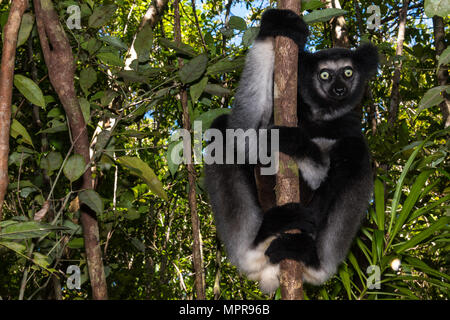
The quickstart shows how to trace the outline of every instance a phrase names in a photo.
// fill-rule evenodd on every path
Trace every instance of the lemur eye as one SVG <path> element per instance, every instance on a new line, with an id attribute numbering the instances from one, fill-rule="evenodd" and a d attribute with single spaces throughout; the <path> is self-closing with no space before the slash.
<path id="1" fill-rule="evenodd" d="M 331 77 L 330 76 L 329 72 L 325 71 L 322 71 L 320 74 L 320 78 L 323 80 L 327 80 Z"/>
<path id="2" fill-rule="evenodd" d="M 344 71 L 344 75 L 349 78 L 353 75 L 353 70 L 349 68 Z"/>

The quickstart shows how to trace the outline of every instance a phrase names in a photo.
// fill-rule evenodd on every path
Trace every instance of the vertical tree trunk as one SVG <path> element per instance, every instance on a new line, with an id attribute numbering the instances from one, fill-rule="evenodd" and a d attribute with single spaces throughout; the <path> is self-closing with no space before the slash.
<path id="1" fill-rule="evenodd" d="M 74 83 L 74 77 L 75 69 L 73 56 L 69 41 L 62 27 L 59 22 L 59 17 L 54 8 L 51 0 L 34 0 L 34 5 L 38 30 L 42 49 L 48 70 L 50 80 L 63 106 L 67 116 L 73 139 L 75 153 L 79 154 L 83 156 L 87 165 L 90 162 L 88 133 L 84 119 L 76 94 Z M 95 213 L 84 210 L 82 205 L 81 210 L 81 216 L 89 274 L 93 298 L 97 300 L 107 299 L 107 287 L 99 241 L 99 232 L 98 225 Z M 90 168 L 83 175 L 82 189 L 93 189 L 93 181 Z"/>
<path id="2" fill-rule="evenodd" d="M 350 44 L 348 36 L 348 30 L 344 16 L 333 17 L 330 22 L 333 47 L 338 47 L 349 48 Z M 321 0 L 326 4 L 326 8 L 334 8 L 341 9 L 341 6 L 339 0 Z"/>
<path id="3" fill-rule="evenodd" d="M 9 146 L 11 111 L 12 93 L 16 51 L 18 34 L 23 15 L 28 6 L 28 0 L 13 0 L 10 10 L 8 19 L 3 31 L 3 43 L 0 76 L 0 222 L 3 218 L 3 203 L 7 190 L 8 182 L 8 166 Z"/>
<path id="4" fill-rule="evenodd" d="M 390 106 L 389 110 L 388 121 L 388 126 L 392 128 L 396 121 L 399 107 L 400 100 L 399 85 L 401 74 L 402 63 L 401 60 L 396 60 L 391 93 Z M 402 7 L 399 12 L 399 22 L 398 31 L 396 53 L 397 58 L 403 55 L 403 46 L 405 34 L 406 27 L 407 9 L 408 11 L 409 0 L 403 0 Z"/>
<path id="5" fill-rule="evenodd" d="M 203 262 L 201 238 L 199 218 L 197 211 L 195 177 L 195 168 L 192 159 L 187 159 L 188 180 L 189 186 L 189 192 L 188 196 L 191 215 L 191 219 L 194 243 L 193 244 L 193 261 L 195 276 L 195 287 L 197 299 L 203 300 L 206 299 L 205 288 L 205 279 L 203 267 Z M 183 87 L 180 91 L 180 98 L 183 110 L 183 128 L 191 132 L 189 113 L 188 110 L 188 95 L 186 89 Z M 181 32 L 179 6 L 179 0 L 175 0 L 174 4 L 175 26 L 174 24 L 175 40 L 176 42 L 181 43 Z M 191 149 L 191 145 L 184 144 L 184 150 Z M 183 61 L 180 57 L 178 61 L 181 68 L 183 65 Z"/>
<path id="6" fill-rule="evenodd" d="M 435 38 L 436 55 L 440 56 L 446 48 L 445 39 L 445 34 L 443 18 L 438 16 L 433 16 L 434 40 Z M 450 126 L 450 96 L 445 91 L 443 92 L 444 100 L 440 105 L 444 126 L 446 128 Z M 447 84 L 449 75 L 447 66 L 442 65 L 438 71 L 437 75 L 438 85 L 443 86 Z"/>
<path id="7" fill-rule="evenodd" d="M 276 125 L 287 126 L 298 126 L 297 109 L 297 93 L 298 47 L 292 40 L 285 37 L 276 37 L 275 42 L 275 60 L 274 83 L 274 120 Z M 276 177 L 276 193 L 277 205 L 282 205 L 286 203 L 300 201 L 299 180 L 299 174 L 297 164 L 291 158 L 284 154 L 280 153 L 279 166 L 279 171 Z M 280 286 L 282 299 L 287 300 L 296 300 L 303 299 L 302 264 L 293 260 L 285 259 L 280 264 Z M 300 12 L 300 1 L 292 0 L 278 1 L 278 7 L 281 9 L 289 9 L 299 14 Z M 299 232 L 297 229 L 291 232 Z"/>
<path id="8" fill-rule="evenodd" d="M 159 20 L 169 0 L 155 0 L 157 1 L 152 1 L 152 3 L 146 12 L 140 23 L 138 30 L 134 36 L 129 50 L 127 59 L 125 61 L 125 70 L 130 70 L 131 68 L 130 66 L 133 60 L 137 59 L 137 54 L 134 46 L 137 34 L 140 31 L 145 27 L 143 26 L 149 25 L 153 28 Z"/>

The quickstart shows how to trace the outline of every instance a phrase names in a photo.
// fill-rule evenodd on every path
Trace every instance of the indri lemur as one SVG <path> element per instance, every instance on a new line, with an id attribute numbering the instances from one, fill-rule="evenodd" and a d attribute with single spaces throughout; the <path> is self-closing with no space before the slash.
<path id="1" fill-rule="evenodd" d="M 297 161 L 301 177 L 313 191 L 312 200 L 306 205 L 292 203 L 273 208 L 266 212 L 261 209 L 257 196 L 253 164 L 217 164 L 205 165 L 206 183 L 215 218 L 218 233 L 232 262 L 252 279 L 259 280 L 262 291 L 271 292 L 278 287 L 279 262 L 286 258 L 300 260 L 305 266 L 304 281 L 314 284 L 321 284 L 332 276 L 345 257 L 365 215 L 372 192 L 373 183 L 369 151 L 361 131 L 360 119 L 354 108 L 361 103 L 366 83 L 376 72 L 378 64 L 377 50 L 373 45 L 365 44 L 355 50 L 335 48 L 312 53 L 303 52 L 309 28 L 300 17 L 291 11 L 270 9 L 263 14 L 260 31 L 247 57 L 231 114 L 217 118 L 212 126 L 223 132 L 227 129 L 279 129 L 279 151 L 286 153 Z M 274 127 L 273 122 L 273 99 L 274 39 L 277 35 L 291 38 L 299 46 L 298 113 L 299 119 L 297 127 Z M 300 234 L 285 233 L 292 229 L 302 230 Z"/>

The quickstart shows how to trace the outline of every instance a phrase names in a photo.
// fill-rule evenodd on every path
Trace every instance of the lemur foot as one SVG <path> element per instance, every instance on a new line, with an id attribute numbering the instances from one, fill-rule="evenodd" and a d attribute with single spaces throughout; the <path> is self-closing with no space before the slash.
<path id="1" fill-rule="evenodd" d="M 306 39 L 309 33 L 307 25 L 299 15 L 290 10 L 274 9 L 269 9 L 264 12 L 262 16 L 261 25 L 258 38 L 263 39 L 269 37 L 284 36 L 292 39 L 298 46 L 303 47 L 306 42 Z"/>
<path id="2" fill-rule="evenodd" d="M 271 209 L 264 214 L 263 222 L 255 239 L 254 243 L 257 244 L 272 236 L 291 230 L 298 230 L 308 234 L 315 234 L 316 230 L 316 226 L 314 216 L 312 212 L 298 203 L 289 203 L 282 206 L 278 206 Z"/>
<path id="3" fill-rule="evenodd" d="M 317 268 L 321 265 L 320 264 L 314 240 L 311 236 L 304 233 L 294 234 L 284 233 L 272 241 L 265 253 L 268 256 L 271 263 L 276 264 L 285 259 L 290 259 L 302 262 L 307 266 Z"/>

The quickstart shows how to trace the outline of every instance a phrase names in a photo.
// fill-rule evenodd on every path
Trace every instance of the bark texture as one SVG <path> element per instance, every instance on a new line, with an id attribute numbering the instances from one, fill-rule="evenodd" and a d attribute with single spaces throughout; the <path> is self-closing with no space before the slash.
<path id="1" fill-rule="evenodd" d="M 83 156 L 87 165 L 90 161 L 89 146 L 89 138 L 84 118 L 77 97 L 74 84 L 74 79 L 75 69 L 72 51 L 69 41 L 64 30 L 59 22 L 59 17 L 54 8 L 51 0 L 33 0 L 36 15 L 36 19 L 41 45 L 49 74 L 49 78 L 63 106 L 66 113 L 71 131 L 74 148 L 74 152 Z M 102 255 L 99 240 L 99 232 L 97 220 L 94 212 L 87 210 L 86 206 L 81 206 L 81 223 L 82 223 L 89 274 L 93 298 L 97 300 L 103 300 L 108 298 L 106 279 L 102 259 Z M 83 175 L 82 189 L 93 189 L 93 181 L 90 168 Z"/>
<path id="2" fill-rule="evenodd" d="M 338 47 L 349 48 L 350 44 L 348 34 L 348 30 L 346 22 L 344 16 L 339 16 L 331 19 L 330 23 L 331 27 L 331 33 L 332 37 L 333 47 Z M 326 8 L 334 8 L 341 9 L 341 6 L 339 0 L 321 0 L 326 4 Z"/>
<path id="3" fill-rule="evenodd" d="M 202 243 L 201 238 L 199 217 L 197 211 L 195 178 L 195 168 L 192 162 L 192 155 L 191 159 L 187 159 L 187 163 L 189 190 L 188 198 L 191 215 L 192 230 L 194 243 L 193 244 L 193 261 L 195 276 L 195 282 L 196 298 L 200 300 L 206 299 L 205 286 L 205 278 L 203 266 Z M 189 112 L 188 111 L 188 96 L 186 88 L 182 88 L 180 91 L 180 98 L 183 110 L 183 128 L 191 132 Z M 179 6 L 179 1 L 175 0 L 174 5 L 175 25 L 174 29 L 175 33 L 175 41 L 181 44 L 181 32 Z M 191 145 L 187 145 L 185 140 L 184 142 L 184 150 L 191 150 Z M 180 69 L 183 65 L 183 59 L 178 59 Z"/>
<path id="4" fill-rule="evenodd" d="M 9 145 L 11 118 L 11 109 L 13 82 L 14 75 L 15 57 L 19 30 L 23 15 L 28 6 L 28 0 L 13 0 L 11 6 L 8 19 L 3 31 L 3 41 L 0 76 L 0 222 L 3 218 L 3 213 L 2 208 L 8 185 L 8 167 Z"/>
<path id="5" fill-rule="evenodd" d="M 276 125 L 287 126 L 298 126 L 297 107 L 297 93 L 298 47 L 292 40 L 285 37 L 277 37 L 275 40 L 275 61 L 274 84 L 274 120 Z M 276 177 L 276 195 L 277 205 L 282 205 L 291 202 L 300 202 L 299 175 L 297 164 L 291 158 L 284 154 L 280 153 L 279 157 L 279 171 Z M 287 300 L 296 300 L 303 299 L 302 266 L 299 262 L 287 259 L 280 262 L 280 286 L 282 299 Z M 292 0 L 278 1 L 278 7 L 281 9 L 289 9 L 299 14 L 300 12 L 300 1 Z M 299 232 L 297 229 L 291 232 Z"/>
<path id="6" fill-rule="evenodd" d="M 445 33 L 443 17 L 435 16 L 433 18 L 434 37 L 436 50 L 436 55 L 440 56 L 446 48 L 445 39 Z M 444 100 L 440 105 L 444 126 L 446 128 L 450 126 L 450 96 L 445 91 L 443 92 Z M 447 84 L 449 75 L 448 72 L 448 66 L 442 65 L 439 69 L 437 73 L 438 86 L 443 86 Z"/>
<path id="7" fill-rule="evenodd" d="M 131 70 L 130 66 L 133 61 L 137 58 L 137 53 L 134 47 L 135 42 L 137 34 L 140 31 L 147 25 L 151 25 L 152 30 L 158 22 L 162 15 L 166 7 L 169 0 L 154 0 L 149 7 L 141 21 L 137 32 L 134 36 L 129 52 L 128 51 L 128 56 L 125 62 L 125 70 Z"/>
<path id="8" fill-rule="evenodd" d="M 397 119 L 398 109 L 399 109 L 400 97 L 399 87 L 401 74 L 402 64 L 401 60 L 396 60 L 392 86 L 391 93 L 390 105 L 389 109 L 388 122 L 389 127 L 392 127 L 395 123 Z M 396 54 L 397 57 L 401 57 L 403 53 L 403 45 L 405 36 L 406 24 L 407 13 L 409 2 L 409 0 L 403 0 L 403 5 L 399 12 L 399 21 L 397 41 Z"/>

